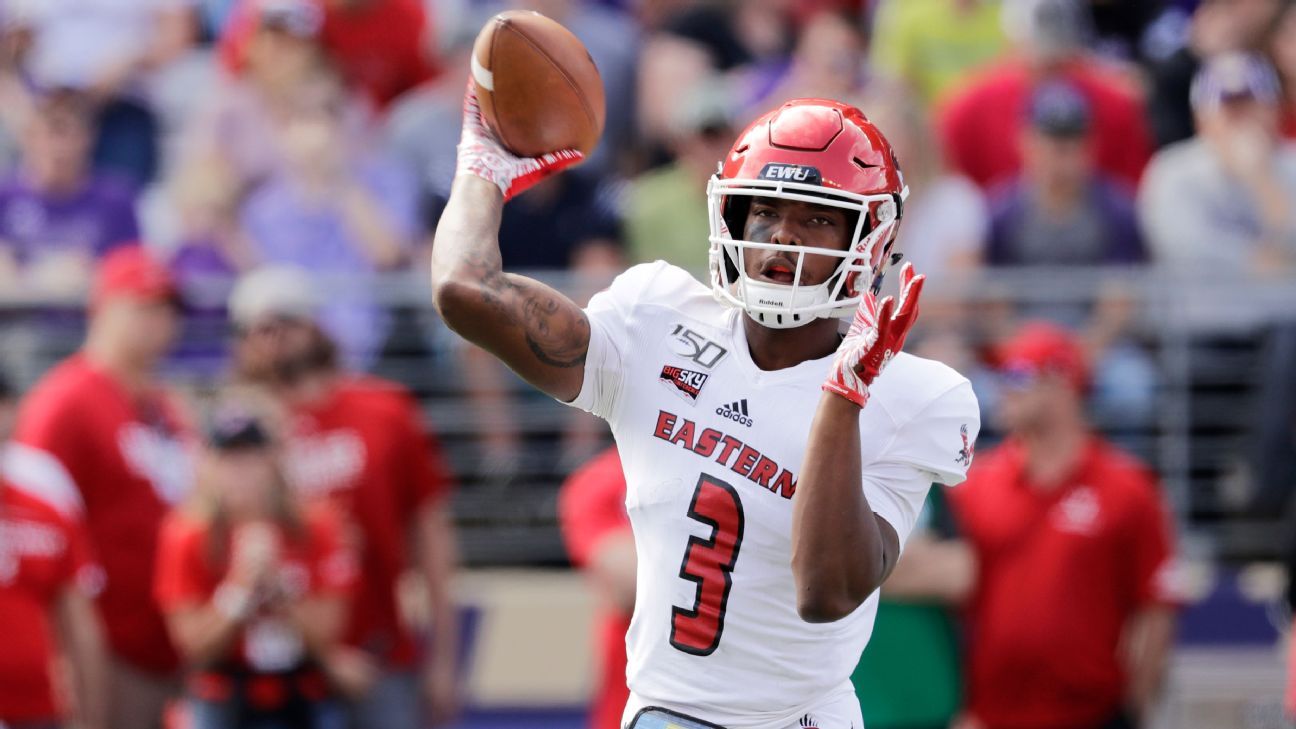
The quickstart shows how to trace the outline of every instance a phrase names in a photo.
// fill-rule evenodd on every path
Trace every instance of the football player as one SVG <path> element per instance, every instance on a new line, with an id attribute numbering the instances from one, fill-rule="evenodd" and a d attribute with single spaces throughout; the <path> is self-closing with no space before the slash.
<path id="1" fill-rule="evenodd" d="M 891 572 L 932 482 L 962 482 L 980 421 L 969 381 L 944 365 L 900 353 L 915 318 L 924 278 L 905 266 L 898 298 L 874 299 L 892 257 L 906 190 L 890 144 L 858 109 L 832 100 L 796 99 L 759 118 L 740 135 L 710 183 L 710 289 L 682 270 L 661 261 L 632 267 L 582 309 L 560 293 L 536 281 L 502 271 L 496 238 L 503 203 L 536 181 L 581 159 L 573 150 L 523 160 L 509 153 L 485 126 L 471 88 L 467 96 L 457 175 L 433 245 L 432 278 L 436 306 L 450 328 L 499 357 L 532 384 L 564 403 L 595 413 L 610 422 L 623 461 L 638 564 L 635 608 L 627 637 L 630 698 L 622 719 L 628 728 L 675 725 L 756 729 L 863 727 L 850 676 L 872 629 L 878 588 Z M 845 333 L 840 318 L 854 316 Z"/>

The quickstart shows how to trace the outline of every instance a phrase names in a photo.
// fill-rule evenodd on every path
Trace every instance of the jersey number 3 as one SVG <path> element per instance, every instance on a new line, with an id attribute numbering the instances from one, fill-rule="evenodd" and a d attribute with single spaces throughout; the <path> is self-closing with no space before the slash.
<path id="1" fill-rule="evenodd" d="M 741 502 L 735 489 L 729 484 L 702 473 L 697 484 L 688 513 L 689 517 L 711 527 L 711 534 L 705 538 L 690 536 L 678 576 L 696 584 L 696 596 L 692 608 L 673 607 L 670 643 L 678 650 L 698 656 L 708 656 L 717 649 L 722 635 L 733 571 L 743 539 L 744 517 Z"/>

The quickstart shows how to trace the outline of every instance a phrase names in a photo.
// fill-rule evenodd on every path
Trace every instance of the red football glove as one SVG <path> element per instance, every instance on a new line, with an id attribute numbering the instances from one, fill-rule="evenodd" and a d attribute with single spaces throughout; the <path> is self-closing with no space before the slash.
<path id="1" fill-rule="evenodd" d="M 843 397 L 862 408 L 868 402 L 868 387 L 897 352 L 901 351 L 907 334 L 917 319 L 919 300 L 925 276 L 914 274 L 912 263 L 906 263 L 900 273 L 900 293 L 899 304 L 889 295 L 878 305 L 871 292 L 864 295 L 845 338 L 839 348 L 830 373 L 821 389 Z"/>
<path id="2" fill-rule="evenodd" d="M 481 113 L 473 82 L 470 79 L 464 99 L 462 136 L 458 146 L 457 173 L 474 175 L 497 185 L 507 201 L 545 178 L 580 162 L 585 157 L 582 152 L 572 149 L 556 151 L 537 158 L 521 158 L 508 151 L 486 125 Z"/>

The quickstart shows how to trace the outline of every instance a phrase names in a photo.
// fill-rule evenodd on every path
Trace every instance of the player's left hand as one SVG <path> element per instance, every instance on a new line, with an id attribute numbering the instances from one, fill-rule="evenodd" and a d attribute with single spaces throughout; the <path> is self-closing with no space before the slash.
<path id="1" fill-rule="evenodd" d="M 482 115 L 473 83 L 470 79 L 463 103 L 463 130 L 458 148 L 457 169 L 458 174 L 470 174 L 494 183 L 502 192 L 506 201 L 546 178 L 580 162 L 584 157 L 583 153 L 575 149 L 560 150 L 532 158 L 519 157 L 507 150 L 487 125 Z"/>
<path id="2" fill-rule="evenodd" d="M 900 271 L 900 294 L 898 302 L 888 295 L 879 305 L 871 293 L 864 294 L 846 337 L 838 349 L 830 374 L 821 389 L 841 396 L 862 408 L 868 402 L 868 388 L 897 352 L 901 351 L 908 333 L 917 319 L 919 300 L 925 276 L 915 274 L 912 263 L 906 263 Z"/>

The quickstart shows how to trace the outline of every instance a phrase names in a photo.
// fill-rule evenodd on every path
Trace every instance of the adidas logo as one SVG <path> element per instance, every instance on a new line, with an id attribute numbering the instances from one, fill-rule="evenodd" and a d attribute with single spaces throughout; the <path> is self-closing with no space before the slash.
<path id="1" fill-rule="evenodd" d="M 752 426 L 753 422 L 748 412 L 748 400 L 744 398 L 721 406 L 715 409 L 716 414 L 748 427 Z"/>

